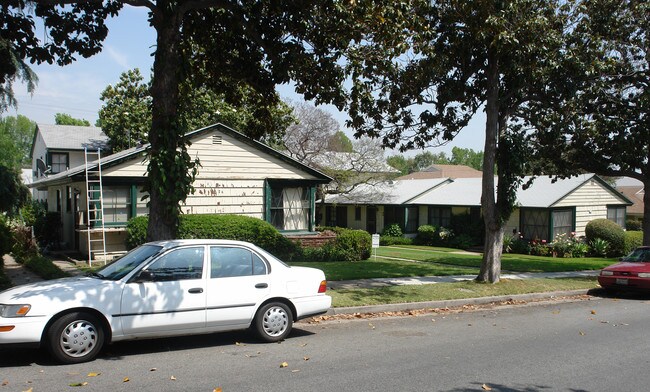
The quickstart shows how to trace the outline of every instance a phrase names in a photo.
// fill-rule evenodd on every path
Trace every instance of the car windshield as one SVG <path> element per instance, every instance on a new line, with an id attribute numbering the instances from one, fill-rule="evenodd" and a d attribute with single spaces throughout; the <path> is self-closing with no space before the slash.
<path id="1" fill-rule="evenodd" d="M 650 248 L 637 248 L 631 253 L 625 257 L 624 256 L 623 261 L 630 262 L 650 262 Z"/>
<path id="2" fill-rule="evenodd" d="M 118 280 L 122 278 L 132 271 L 141 264 L 155 255 L 163 248 L 159 246 L 149 245 L 143 245 L 126 254 L 120 258 L 91 274 L 92 276 L 108 280 Z"/>

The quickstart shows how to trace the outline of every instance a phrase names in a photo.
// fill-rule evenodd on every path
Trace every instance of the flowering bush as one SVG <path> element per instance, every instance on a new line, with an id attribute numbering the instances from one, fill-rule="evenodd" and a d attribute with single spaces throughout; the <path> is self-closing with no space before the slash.
<path id="1" fill-rule="evenodd" d="M 548 245 L 546 240 L 533 240 L 530 244 L 530 254 L 540 256 L 548 256 L 551 254 L 551 250 Z"/>

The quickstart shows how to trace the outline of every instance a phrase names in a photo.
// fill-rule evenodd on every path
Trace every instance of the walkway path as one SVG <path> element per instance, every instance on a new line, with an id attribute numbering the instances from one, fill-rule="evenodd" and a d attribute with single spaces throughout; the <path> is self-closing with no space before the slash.
<path id="1" fill-rule="evenodd" d="M 328 281 L 328 287 L 332 289 L 346 289 L 371 288 L 401 285 L 420 285 L 427 284 L 446 283 L 471 280 L 475 279 L 477 275 L 471 275 L 437 276 L 415 277 L 393 278 L 382 278 L 355 280 L 339 281 Z M 501 275 L 501 279 L 521 279 L 544 278 L 590 277 L 597 276 L 600 271 L 575 271 L 573 272 L 559 272 L 537 273 L 505 273 Z"/>

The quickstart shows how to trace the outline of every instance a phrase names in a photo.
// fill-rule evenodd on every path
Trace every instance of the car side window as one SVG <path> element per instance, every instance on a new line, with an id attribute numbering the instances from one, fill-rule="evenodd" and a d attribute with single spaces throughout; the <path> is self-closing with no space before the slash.
<path id="1" fill-rule="evenodd" d="M 215 246 L 210 248 L 211 268 L 211 278 L 219 278 L 245 276 L 258 275 L 262 275 L 266 274 L 266 264 L 259 257 L 249 250 L 244 248 Z"/>
<path id="2" fill-rule="evenodd" d="M 204 247 L 191 247 L 172 250 L 159 258 L 150 265 L 147 270 L 152 276 L 154 281 L 171 281 L 191 279 L 201 279 L 203 270 L 204 252 Z"/>

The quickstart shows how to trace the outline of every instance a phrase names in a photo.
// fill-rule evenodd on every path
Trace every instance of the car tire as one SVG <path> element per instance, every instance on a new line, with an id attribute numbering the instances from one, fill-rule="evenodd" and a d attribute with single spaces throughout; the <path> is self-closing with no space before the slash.
<path id="1" fill-rule="evenodd" d="M 291 331 L 293 322 L 293 317 L 291 309 L 285 304 L 280 302 L 271 302 L 261 307 L 257 313 L 254 322 L 254 329 L 256 333 L 263 341 L 270 342 L 276 342 L 285 339 Z"/>
<path id="2" fill-rule="evenodd" d="M 102 348 L 104 343 L 104 332 L 102 324 L 98 318 L 90 313 L 82 312 L 75 312 L 66 314 L 60 317 L 52 323 L 47 332 L 47 348 L 54 359 L 60 362 L 69 364 L 86 362 L 92 360 L 98 355 Z"/>

